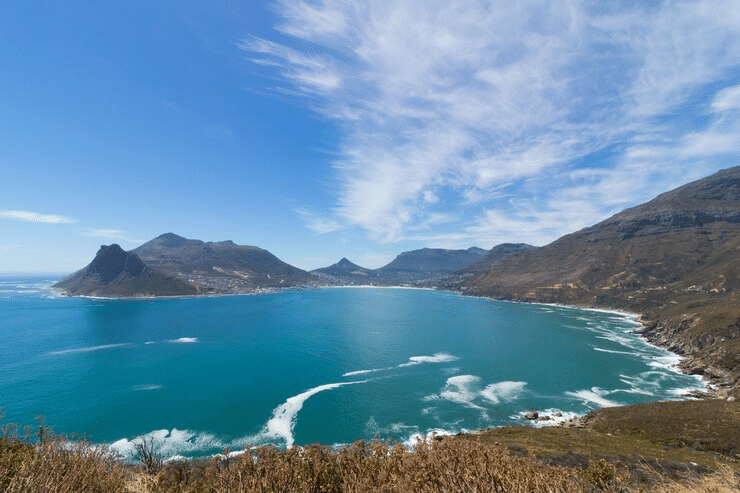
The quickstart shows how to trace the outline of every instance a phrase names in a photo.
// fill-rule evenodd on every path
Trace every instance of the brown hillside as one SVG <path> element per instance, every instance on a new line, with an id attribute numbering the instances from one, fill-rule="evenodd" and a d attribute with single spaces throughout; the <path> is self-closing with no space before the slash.
<path id="1" fill-rule="evenodd" d="M 644 334 L 653 341 L 688 356 L 688 365 L 718 383 L 723 383 L 720 394 L 737 385 L 740 371 L 740 300 L 738 296 L 740 283 L 740 166 L 722 171 L 659 196 L 646 204 L 626 210 L 598 224 L 561 238 L 546 246 L 502 259 L 468 281 L 463 289 L 466 293 L 500 298 L 624 309 L 641 313 L 649 324 Z"/>

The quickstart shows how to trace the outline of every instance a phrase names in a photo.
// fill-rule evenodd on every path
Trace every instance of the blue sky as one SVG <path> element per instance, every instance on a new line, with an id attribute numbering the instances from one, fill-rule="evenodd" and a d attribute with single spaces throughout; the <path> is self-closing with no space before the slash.
<path id="1" fill-rule="evenodd" d="M 128 250 L 166 231 L 207 241 L 231 240 L 266 248 L 288 263 L 307 269 L 330 265 L 343 256 L 368 268 L 383 266 L 401 251 L 424 247 L 489 248 L 506 241 L 541 245 L 719 169 L 740 164 L 740 0 L 699 2 L 402 0 L 180 1 L 127 2 L 10 0 L 3 3 L 0 28 L 0 272 L 70 272 L 88 264 L 100 245 L 116 242 Z"/>

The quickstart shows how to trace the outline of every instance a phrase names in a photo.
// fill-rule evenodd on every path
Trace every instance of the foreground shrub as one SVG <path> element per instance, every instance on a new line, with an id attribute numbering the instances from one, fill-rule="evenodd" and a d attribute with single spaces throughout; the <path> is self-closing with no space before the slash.
<path id="1" fill-rule="evenodd" d="M 489 445 L 468 441 L 447 439 L 439 441 L 421 442 L 413 452 L 398 444 L 360 441 L 336 451 L 319 445 L 280 451 L 272 447 L 260 447 L 235 457 L 190 463 L 191 469 L 185 473 L 182 464 L 166 466 L 159 474 L 153 490 L 158 493 L 173 492 L 252 492 L 275 491 L 336 493 L 393 492 L 562 492 L 578 490 L 578 483 L 574 472 L 564 468 L 541 464 L 529 459 L 510 456 L 501 450 Z"/>
<path id="2" fill-rule="evenodd" d="M 53 436 L 38 444 L 30 444 L 10 438 L 0 438 L 0 491 L 7 493 L 68 493 L 77 492 L 96 493 L 125 492 L 125 471 L 119 460 L 104 447 L 93 447 L 83 442 L 70 443 Z"/>

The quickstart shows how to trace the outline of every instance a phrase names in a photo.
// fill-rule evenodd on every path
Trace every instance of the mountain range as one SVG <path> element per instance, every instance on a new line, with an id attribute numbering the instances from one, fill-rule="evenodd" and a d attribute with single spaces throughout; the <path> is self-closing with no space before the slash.
<path id="1" fill-rule="evenodd" d="M 475 247 L 465 250 L 423 249 L 403 253 L 385 267 L 373 270 L 357 266 L 345 258 L 330 267 L 307 272 L 284 262 L 268 251 L 255 246 L 237 245 L 231 241 L 211 242 L 185 238 L 173 233 L 166 233 L 128 252 L 123 251 L 119 245 L 101 246 L 92 263 L 56 284 L 55 288 L 68 295 L 94 296 L 119 298 L 124 297 L 186 296 L 257 293 L 276 289 L 354 284 L 388 285 L 421 280 L 453 272 L 483 258 L 487 251 Z"/>
<path id="2" fill-rule="evenodd" d="M 388 264 L 378 269 L 369 269 L 361 267 L 344 258 L 337 263 L 325 268 L 316 269 L 311 272 L 320 276 L 328 284 L 364 284 L 385 285 L 412 284 L 422 281 L 432 282 L 439 277 L 459 272 L 481 261 L 489 252 L 476 246 L 471 248 L 458 250 L 425 248 L 403 252 Z"/>

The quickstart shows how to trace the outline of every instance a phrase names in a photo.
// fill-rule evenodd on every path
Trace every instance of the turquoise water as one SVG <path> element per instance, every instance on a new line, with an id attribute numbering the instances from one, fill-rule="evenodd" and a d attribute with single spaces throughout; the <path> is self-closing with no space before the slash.
<path id="1" fill-rule="evenodd" d="M 155 436 L 165 456 L 198 456 L 260 444 L 342 444 L 378 436 L 407 442 L 431 432 L 455 432 L 525 422 L 522 415 L 534 408 L 559 420 L 603 406 L 676 398 L 687 389 L 703 386 L 697 377 L 681 375 L 671 367 L 678 359 L 629 333 L 638 325 L 623 315 L 550 306 L 509 303 L 426 290 L 357 288 L 309 290 L 252 296 L 151 300 L 106 300 L 56 297 L 47 290 L 50 279 L 0 279 L 0 404 L 8 422 L 32 424 L 35 416 L 43 416 L 55 432 L 82 435 L 97 443 L 108 443 L 125 455 L 132 449 L 131 441 L 145 435 Z"/>

